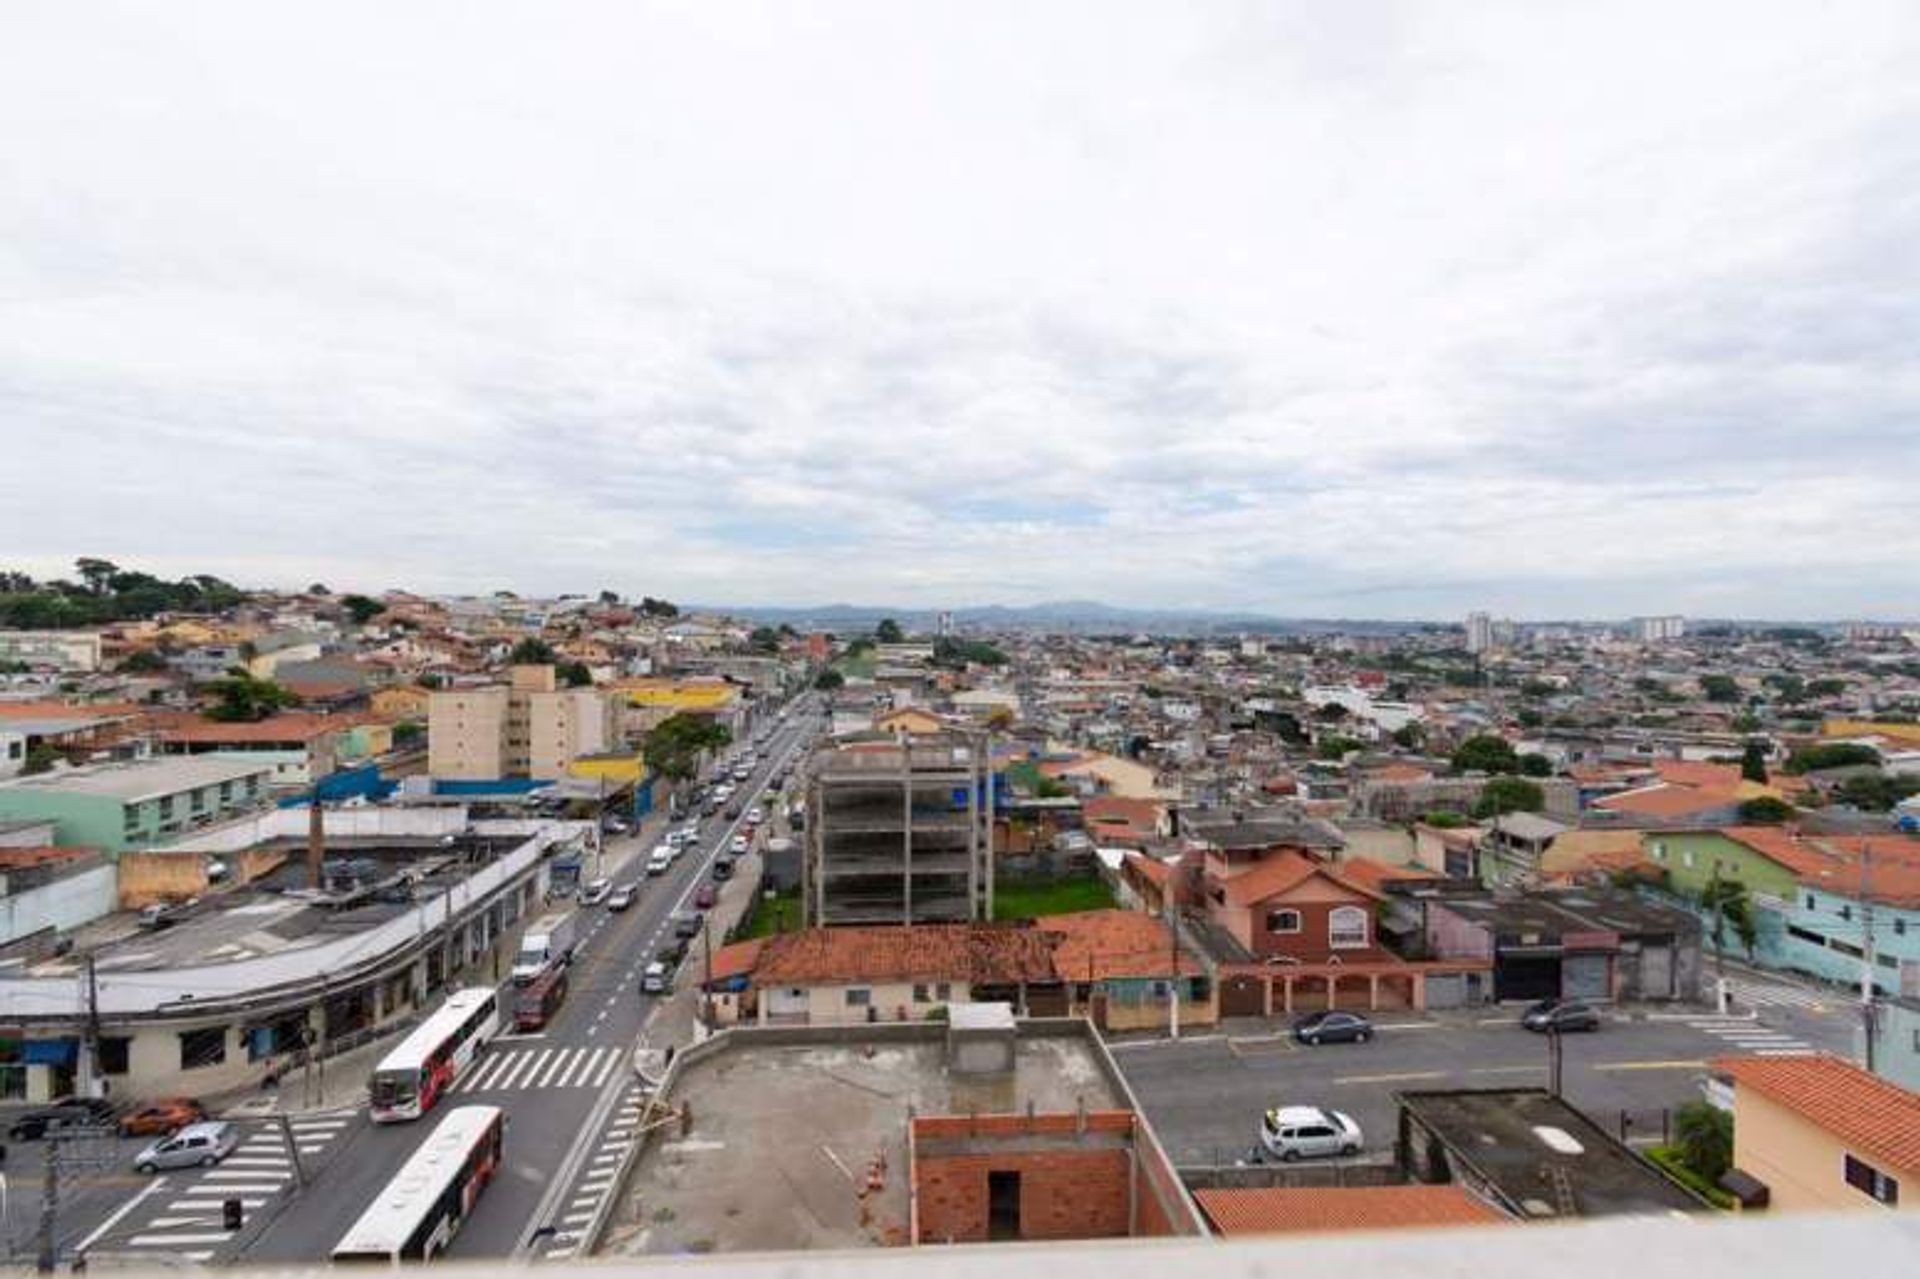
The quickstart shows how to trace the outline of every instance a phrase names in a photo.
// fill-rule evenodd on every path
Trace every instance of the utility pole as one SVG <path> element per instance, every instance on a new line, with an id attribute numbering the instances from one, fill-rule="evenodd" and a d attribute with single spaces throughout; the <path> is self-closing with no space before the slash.
<path id="1" fill-rule="evenodd" d="M 62 1143 L 57 1134 L 48 1134 L 43 1143 L 43 1182 L 41 1211 L 39 1223 L 36 1269 L 40 1274 L 52 1274 L 56 1268 L 55 1235 L 58 1207 L 59 1161 Z"/>
<path id="2" fill-rule="evenodd" d="M 1178 1040 L 1179 1036 L 1179 1013 L 1180 953 L 1177 914 L 1169 909 L 1166 913 L 1169 935 L 1171 974 L 1168 983 L 1169 999 L 1169 1020 L 1170 1038 Z"/>
<path id="3" fill-rule="evenodd" d="M 1870 1073 L 1874 1069 L 1876 1017 L 1875 994 L 1875 967 L 1876 963 L 1872 885 L 1872 847 L 1870 838 L 1863 835 L 1861 850 L 1860 900 L 1863 935 L 1862 943 L 1861 1010 L 1863 1033 L 1863 1064 Z"/>
<path id="4" fill-rule="evenodd" d="M 86 1014 L 80 1060 L 80 1094 L 88 1098 L 97 1097 L 100 1093 L 99 1028 L 97 974 L 94 954 L 90 952 L 86 955 L 84 973 Z"/>
<path id="5" fill-rule="evenodd" d="M 1557 1025 L 1550 1024 L 1547 1031 L 1549 1058 L 1549 1089 L 1552 1096 L 1559 1098 L 1562 1094 L 1563 1068 L 1563 1051 L 1562 1034 Z"/>
<path id="6" fill-rule="evenodd" d="M 1728 1012 L 1728 991 L 1724 960 L 1724 903 L 1720 889 L 1719 868 L 1717 862 L 1710 875 L 1707 892 L 1713 908 L 1713 938 L 1715 950 L 1716 980 L 1716 1011 L 1723 1016 Z"/>

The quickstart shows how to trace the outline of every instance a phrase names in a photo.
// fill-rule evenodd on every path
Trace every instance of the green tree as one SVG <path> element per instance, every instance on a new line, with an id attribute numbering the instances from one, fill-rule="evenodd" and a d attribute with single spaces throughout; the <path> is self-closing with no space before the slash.
<path id="1" fill-rule="evenodd" d="M 143 648 L 130 653 L 120 664 L 120 669 L 125 672 L 138 673 L 153 673 L 167 670 L 167 663 L 165 658 L 157 649 Z"/>
<path id="2" fill-rule="evenodd" d="M 1350 713 L 1347 707 L 1339 703 L 1333 702 L 1328 702 L 1317 707 L 1314 713 L 1314 718 L 1320 722 L 1335 723 L 1343 721 L 1349 717 Z"/>
<path id="3" fill-rule="evenodd" d="M 1767 743 L 1757 739 L 1749 739 L 1744 745 L 1741 763 L 1741 776 L 1745 780 L 1765 785 L 1769 780 L 1767 768 Z"/>
<path id="4" fill-rule="evenodd" d="M 680 610 L 666 599 L 659 599 L 649 596 L 643 596 L 640 606 L 641 615 L 653 618 L 669 618 L 678 617 Z"/>
<path id="5" fill-rule="evenodd" d="M 824 691 L 832 691 L 843 687 L 845 683 L 845 677 L 837 670 L 829 668 L 821 671 L 814 680 L 814 687 Z"/>
<path id="6" fill-rule="evenodd" d="M 1481 734 L 1466 739 L 1454 752 L 1451 758 L 1452 769 L 1459 772 L 1478 771 L 1497 774 L 1511 774 L 1520 771 L 1519 759 L 1511 744 L 1503 738 L 1493 734 Z"/>
<path id="7" fill-rule="evenodd" d="M 528 636 L 517 642 L 509 654 L 509 663 L 517 665 L 551 665 L 557 662 L 557 655 L 552 647 L 542 638 L 535 636 Z"/>
<path id="8" fill-rule="evenodd" d="M 643 753 L 647 763 L 654 771 L 675 781 L 689 781 L 696 773 L 701 752 L 722 749 L 733 740 L 730 731 L 716 720 L 708 716 L 680 713 L 669 717 L 647 733 L 643 741 Z"/>
<path id="9" fill-rule="evenodd" d="M 1834 791 L 1834 798 L 1844 804 L 1870 811 L 1888 811 L 1907 797 L 1920 792 L 1920 778 L 1882 775 L 1865 775 L 1846 778 Z"/>
<path id="10" fill-rule="evenodd" d="M 1509 776 L 1496 776 L 1487 782 L 1473 806 L 1473 816 L 1479 820 L 1523 811 L 1538 813 L 1544 806 L 1544 792 L 1538 784 L 1524 778 Z"/>
<path id="11" fill-rule="evenodd" d="M 1351 737 L 1334 734 L 1320 738 L 1316 748 L 1317 757 L 1322 760 L 1336 762 L 1342 760 L 1347 754 L 1366 749 L 1366 743 Z"/>
<path id="12" fill-rule="evenodd" d="M 1467 819 L 1458 813 L 1442 809 L 1430 811 L 1422 815 L 1419 820 L 1422 824 L 1438 829 L 1453 829 L 1465 826 Z"/>
<path id="13" fill-rule="evenodd" d="M 1529 752 L 1519 756 L 1520 771 L 1525 776 L 1539 778 L 1552 776 L 1554 771 L 1552 762 L 1546 755 L 1535 752 Z"/>
<path id="14" fill-rule="evenodd" d="M 1731 1114 L 1705 1101 L 1696 1101 L 1680 1106 L 1674 1114 L 1675 1144 L 1688 1168 L 1715 1185 L 1733 1164 L 1733 1119 Z"/>
<path id="15" fill-rule="evenodd" d="M 1791 820 L 1796 813 L 1793 805 L 1773 796 L 1758 796 L 1742 802 L 1737 809 L 1737 817 L 1742 823 L 1762 825 L 1776 825 Z"/>
<path id="16" fill-rule="evenodd" d="M 1879 753 L 1870 746 L 1858 743 L 1834 742 L 1805 747 L 1791 752 L 1784 769 L 1789 773 L 1797 774 L 1858 765 L 1878 765 L 1882 762 Z"/>
<path id="17" fill-rule="evenodd" d="M 1751 733 L 1760 731 L 1763 726 L 1762 720 L 1756 715 L 1750 712 L 1744 712 L 1732 718 L 1731 725 L 1734 731 L 1744 733 Z"/>
<path id="18" fill-rule="evenodd" d="M 379 601 L 363 594 L 352 593 L 341 597 L 340 604 L 347 612 L 355 625 L 363 626 L 374 617 L 385 611 L 385 605 Z"/>
<path id="19" fill-rule="evenodd" d="M 599 604 L 610 607 L 621 604 L 621 597 L 619 593 L 609 589 L 602 589 L 598 595 Z"/>
<path id="20" fill-rule="evenodd" d="M 899 623 L 891 617 L 881 619 L 875 630 L 874 637 L 879 643 L 895 644 L 903 642 L 905 638 L 905 634 Z"/>
<path id="21" fill-rule="evenodd" d="M 775 628 L 763 625 L 755 628 L 751 633 L 749 639 L 750 646 L 754 651 L 765 654 L 778 653 L 781 643 L 781 635 Z"/>
<path id="22" fill-rule="evenodd" d="M 592 687 L 593 678 L 590 670 L 585 663 L 577 660 L 557 664 L 556 671 L 560 681 L 565 687 Z"/>
<path id="23" fill-rule="evenodd" d="M 254 722 L 262 720 L 280 709 L 298 704 L 299 698 L 283 686 L 270 680 L 258 679 L 239 667 L 234 667 L 226 677 L 209 682 L 205 691 L 213 696 L 214 702 L 205 712 L 210 719 L 231 722 Z"/>
<path id="24" fill-rule="evenodd" d="M 1708 701 L 1716 703 L 1732 703 L 1738 701 L 1739 697 L 1738 685 L 1732 677 L 1722 674 L 1711 674 L 1700 677 L 1699 684 Z"/>
<path id="25" fill-rule="evenodd" d="M 322 596 L 327 596 L 332 594 L 324 583 L 314 582 L 307 589 L 307 593 L 311 595 Z"/>
<path id="26" fill-rule="evenodd" d="M 393 728 L 392 737 L 396 746 L 415 746 L 426 736 L 426 727 L 415 720 L 398 722 Z"/>
<path id="27" fill-rule="evenodd" d="M 1424 746 L 1426 737 L 1425 726 L 1418 721 L 1410 721 L 1392 732 L 1392 740 L 1401 748 L 1411 751 L 1418 751 Z"/>
<path id="28" fill-rule="evenodd" d="M 21 769 L 22 775 L 35 775 L 51 771 L 55 764 L 61 757 L 59 751 L 44 741 L 33 745 L 27 750 Z"/>
<path id="29" fill-rule="evenodd" d="M 108 593 L 113 577 L 120 572 L 119 567 L 104 558 L 82 557 L 75 561 L 75 571 L 93 594 L 102 595 Z"/>
<path id="30" fill-rule="evenodd" d="M 1700 892 L 1701 911 L 1713 920 L 1710 938 L 1718 955 L 1724 948 L 1727 930 L 1730 930 L 1750 957 L 1757 941 L 1757 928 L 1750 895 L 1744 883 L 1736 879 L 1721 879 L 1716 873 Z"/>

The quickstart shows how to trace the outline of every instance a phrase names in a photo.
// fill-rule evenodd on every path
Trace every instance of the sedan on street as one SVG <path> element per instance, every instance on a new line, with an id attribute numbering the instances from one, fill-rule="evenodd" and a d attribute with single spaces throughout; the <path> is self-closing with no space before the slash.
<path id="1" fill-rule="evenodd" d="M 1268 1152 L 1281 1160 L 1290 1162 L 1305 1157 L 1356 1155 L 1364 1146 L 1360 1128 L 1351 1117 L 1342 1112 L 1309 1106 L 1288 1106 L 1269 1110 L 1263 1117 L 1260 1130 L 1261 1143 Z"/>
<path id="2" fill-rule="evenodd" d="M 1292 1026 L 1292 1035 L 1297 1042 L 1316 1046 L 1323 1043 L 1358 1042 L 1365 1043 L 1373 1036 L 1373 1027 L 1368 1019 L 1356 1013 L 1334 1010 L 1326 1010 L 1308 1014 L 1295 1020 Z"/>
<path id="3" fill-rule="evenodd" d="M 1529 1007 L 1522 1016 L 1521 1024 L 1527 1029 L 1538 1033 L 1588 1031 L 1599 1031 L 1601 1022 L 1598 1012 L 1591 1006 L 1578 1000 L 1562 999 L 1545 999 Z"/>

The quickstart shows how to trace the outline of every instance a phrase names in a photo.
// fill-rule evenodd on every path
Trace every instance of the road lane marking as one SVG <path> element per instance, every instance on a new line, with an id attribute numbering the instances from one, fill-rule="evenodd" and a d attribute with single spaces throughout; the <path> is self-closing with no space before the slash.
<path id="1" fill-rule="evenodd" d="M 150 1184 L 133 1196 L 76 1246 L 75 1253 L 84 1254 L 96 1240 L 106 1234 L 142 1201 L 158 1192 L 167 1185 L 167 1177 L 163 1175 L 153 1179 Z"/>
<path id="2" fill-rule="evenodd" d="M 230 1232 L 222 1231 L 216 1233 L 141 1235 L 132 1236 L 127 1242 L 130 1247 L 167 1247 L 179 1244 L 194 1243 L 225 1243 L 233 1237 Z"/>
<path id="3" fill-rule="evenodd" d="M 1513 1065 L 1469 1068 L 1468 1074 L 1476 1074 L 1537 1073 L 1546 1069 L 1545 1064 L 1534 1064 L 1530 1065 Z"/>
<path id="4" fill-rule="evenodd" d="M 581 1048 L 563 1049 L 556 1053 L 552 1063 L 548 1067 L 538 1078 L 530 1081 L 529 1088 L 544 1088 L 556 1085 L 558 1080 L 565 1072 L 586 1050 Z"/>
<path id="5" fill-rule="evenodd" d="M 616 1049 L 610 1051 L 604 1065 L 592 1082 L 592 1086 L 597 1087 L 603 1086 L 618 1068 L 620 1063 L 620 1050 Z"/>
<path id="6" fill-rule="evenodd" d="M 1386 1083 L 1448 1078 L 1447 1072 L 1439 1071 L 1424 1071 L 1373 1075 L 1336 1077 L 1331 1080 L 1332 1084 L 1341 1085 Z"/>
<path id="7" fill-rule="evenodd" d="M 1595 1063 L 1590 1068 L 1596 1071 L 1622 1071 L 1683 1069 L 1696 1070 L 1703 1069 L 1706 1064 L 1704 1060 L 1694 1059 L 1674 1059 L 1674 1060 Z"/>

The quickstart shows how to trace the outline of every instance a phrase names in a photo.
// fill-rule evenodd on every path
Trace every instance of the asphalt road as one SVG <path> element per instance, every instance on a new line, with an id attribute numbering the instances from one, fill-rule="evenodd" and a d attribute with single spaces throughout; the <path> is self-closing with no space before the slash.
<path id="1" fill-rule="evenodd" d="M 707 878 L 714 855 L 744 822 L 718 816 L 706 820 L 698 853 L 683 855 L 666 874 L 647 879 L 637 835 L 620 851 L 633 853 L 616 879 L 641 885 L 635 905 L 620 914 L 585 906 L 566 1000 L 553 1020 L 537 1035 L 501 1034 L 434 1112 L 413 1123 L 373 1125 L 362 1108 L 314 1119 L 301 1139 L 309 1176 L 304 1189 L 294 1186 L 290 1168 L 273 1168 L 270 1124 L 248 1124 L 250 1146 L 217 1169 L 169 1177 L 158 1186 L 124 1166 L 141 1143 L 127 1142 L 100 1152 L 101 1171 L 74 1194 L 60 1224 L 66 1245 L 85 1240 L 98 1254 L 133 1247 L 157 1248 L 166 1232 L 187 1236 L 177 1245 L 198 1260 L 280 1262 L 321 1260 L 432 1129 L 446 1106 L 469 1102 L 498 1105 L 508 1111 L 506 1162 L 448 1252 L 454 1258 L 508 1257 L 524 1242 L 551 1187 L 574 1176 L 616 1117 L 616 1104 L 631 1086 L 630 1053 L 655 1000 L 638 992 L 639 975 L 668 930 L 671 913 L 687 907 L 695 888 Z M 757 798 L 778 768 L 803 747 L 815 720 L 796 713 L 772 733 L 753 778 L 736 793 Z M 250 1221 L 237 1237 L 218 1228 L 220 1185 L 244 1186 Z M 13 1206 L 13 1222 L 31 1226 L 21 1201 Z M 14 1198 L 25 1201 L 24 1186 L 14 1185 Z M 649 844 L 661 828 L 648 825 Z"/>
<path id="2" fill-rule="evenodd" d="M 1259 1118 L 1266 1109 L 1281 1105 L 1318 1105 L 1347 1112 L 1359 1123 L 1374 1159 L 1391 1147 L 1397 1120 L 1393 1093 L 1404 1090 L 1545 1086 L 1549 1080 L 1547 1040 L 1517 1026 L 1518 1009 L 1487 1008 L 1450 1015 L 1384 1017 L 1370 1043 L 1301 1047 L 1277 1029 L 1250 1035 L 1215 1034 L 1184 1040 L 1146 1039 L 1114 1043 L 1114 1054 L 1162 1141 L 1179 1165 L 1232 1163 L 1245 1157 L 1256 1142 Z M 1854 1012 L 1814 989 L 1745 974 L 1738 978 L 1743 1016 L 1722 1017 L 1709 1009 L 1658 1011 L 1651 1016 L 1612 1014 L 1598 1033 L 1564 1036 L 1563 1089 L 1570 1101 L 1617 1135 L 1625 1111 L 1630 1140 L 1658 1139 L 1660 1112 L 1699 1099 L 1707 1061 L 1713 1057 L 1826 1049 L 1846 1054 Z"/>

